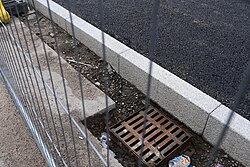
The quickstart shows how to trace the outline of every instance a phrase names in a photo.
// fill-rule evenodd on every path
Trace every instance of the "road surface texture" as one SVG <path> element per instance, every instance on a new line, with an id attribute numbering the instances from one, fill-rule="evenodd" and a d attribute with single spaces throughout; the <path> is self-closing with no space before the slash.
<path id="1" fill-rule="evenodd" d="M 249 59 L 250 35 L 250 2 L 246 0 L 209 0 L 183 0 L 177 1 L 171 0 L 161 1 L 159 16 L 159 21 L 157 54 L 150 59 L 163 67 L 229 107 L 232 105 L 234 96 L 237 91 L 243 72 Z M 138 0 L 110 0 L 104 2 L 105 25 L 103 30 L 109 34 L 137 51 L 147 57 L 149 49 L 151 16 L 153 1 L 147 0 L 140 1 Z M 71 8 L 74 13 L 99 28 L 98 0 L 88 0 L 84 1 L 78 0 L 71 0 Z M 237 112 L 250 121 L 250 91 L 248 91 L 245 98 Z M 56 2 L 69 9 L 67 5 L 68 0 L 53 0 Z"/>
<path id="2" fill-rule="evenodd" d="M 0 105 L 0 167 L 43 167 L 47 166 L 42 156 L 39 151 L 31 134 L 22 119 L 19 113 L 9 95 L 5 87 L 3 82 L 0 77 L 0 98 L 1 96 Z"/>

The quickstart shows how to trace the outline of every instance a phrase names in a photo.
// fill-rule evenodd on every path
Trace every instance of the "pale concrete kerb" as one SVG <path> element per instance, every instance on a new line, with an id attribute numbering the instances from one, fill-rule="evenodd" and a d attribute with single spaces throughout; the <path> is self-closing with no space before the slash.
<path id="1" fill-rule="evenodd" d="M 234 112 L 234 115 L 231 122 L 229 126 L 229 129 L 225 138 L 221 146 L 221 148 L 231 155 L 234 158 L 242 162 L 245 166 L 250 166 L 250 121 L 249 121 L 238 114 Z M 223 105 L 222 105 L 214 111 L 213 112 L 210 116 L 207 123 L 203 136 L 206 140 L 215 145 L 224 127 L 225 126 L 229 116 L 233 111 Z"/>
<path id="2" fill-rule="evenodd" d="M 72 14 L 72 20 L 69 18 L 66 19 L 66 30 L 68 33 L 72 35 L 72 24 L 70 23 L 73 23 L 75 36 L 77 40 L 78 40 L 85 45 L 99 56 L 103 58 L 103 46 L 102 35 L 102 31 L 85 21 L 74 14 Z M 105 50 L 106 54 L 106 59 L 117 71 L 118 65 L 118 58 L 119 54 L 129 49 L 130 48 L 110 36 L 109 35 L 104 33 Z"/>
<path id="3" fill-rule="evenodd" d="M 146 58 L 132 49 L 128 49 L 130 50 L 124 52 L 119 55 L 119 67 L 120 75 L 124 78 L 132 83 L 145 94 L 147 93 L 148 76 L 149 70 L 150 60 Z M 157 97 L 158 81 L 153 77 L 152 77 L 151 84 L 151 89 L 150 96 L 153 100 Z M 152 76 L 153 76 L 157 73 L 157 67 L 156 69 L 157 64 L 153 63 L 152 66 Z"/>
<path id="4" fill-rule="evenodd" d="M 201 134 L 203 131 L 209 115 L 212 111 L 218 107 L 221 103 L 194 87 L 188 83 L 179 78 L 163 68 L 159 67 L 158 74 L 154 77 L 159 80 L 158 96 L 155 100 L 156 102 L 177 118 L 188 126 L 193 130 L 199 134 Z"/>
<path id="5" fill-rule="evenodd" d="M 152 75 L 151 92 L 150 98 L 153 100 L 192 129 L 196 132 L 200 134 L 202 133 L 205 127 L 206 122 L 210 113 L 220 105 L 221 103 L 184 81 L 175 75 L 166 70 L 155 63 L 153 63 Z M 135 51 L 131 49 L 119 55 L 120 60 L 119 67 L 121 76 L 137 86 L 144 94 L 147 90 L 147 84 L 149 69 L 150 60 Z"/>
<path id="6" fill-rule="evenodd" d="M 64 29 L 66 29 L 65 19 L 69 18 L 69 14 L 68 10 L 62 7 L 56 3 L 50 0 L 49 1 L 48 0 L 49 4 L 51 10 L 52 20 L 57 24 Z M 50 18 L 50 14 L 49 13 L 47 0 L 28 0 L 32 6 L 34 1 L 34 5 L 35 9 L 42 13 L 42 14 L 48 18 Z"/>

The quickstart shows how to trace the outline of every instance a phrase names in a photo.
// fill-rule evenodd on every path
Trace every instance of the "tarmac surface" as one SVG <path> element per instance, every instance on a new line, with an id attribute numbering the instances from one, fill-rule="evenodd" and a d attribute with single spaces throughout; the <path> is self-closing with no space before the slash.
<path id="1" fill-rule="evenodd" d="M 229 107 L 232 105 L 234 97 L 237 91 L 244 70 L 249 59 L 250 35 L 250 2 L 245 0 L 213 0 L 209 1 L 203 0 L 185 0 L 177 1 L 171 0 L 161 1 L 159 15 L 158 40 L 157 53 L 150 59 L 181 78 Z M 134 49 L 145 56 L 149 57 L 148 53 L 149 49 L 152 6 L 153 1 L 145 0 L 141 1 L 135 0 L 110 0 L 103 2 L 104 18 L 104 26 L 103 30 L 120 41 Z M 88 0 L 84 1 L 76 0 L 71 0 L 71 8 L 74 13 L 97 27 L 100 25 L 99 16 L 98 0 Z M 236 111 L 244 117 L 250 120 L 250 91 L 247 91 L 245 99 L 241 102 L 241 107 Z M 54 1 L 69 9 L 67 1 L 59 0 Z"/>

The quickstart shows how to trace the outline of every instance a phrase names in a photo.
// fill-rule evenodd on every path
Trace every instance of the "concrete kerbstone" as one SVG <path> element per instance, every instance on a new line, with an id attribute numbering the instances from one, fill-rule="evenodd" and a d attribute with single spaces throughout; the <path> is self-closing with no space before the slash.
<path id="1" fill-rule="evenodd" d="M 68 10 L 62 7 L 56 3 L 50 0 L 49 1 L 48 0 L 49 4 L 51 10 L 52 20 L 61 27 L 61 28 L 66 29 L 65 19 L 69 18 L 69 14 Z M 34 2 L 35 6 L 35 9 L 42 13 L 42 14 L 48 18 L 50 18 L 50 16 L 49 14 L 47 0 L 35 0 Z M 32 4 L 33 4 L 32 0 L 29 0 L 29 3 Z"/>
<path id="2" fill-rule="evenodd" d="M 209 114 L 220 105 L 220 102 L 212 98 L 168 71 L 164 69 L 155 63 L 153 63 L 152 73 L 151 94 L 151 99 L 153 100 L 181 121 L 190 127 L 195 131 L 200 134 L 203 132 Z M 120 75 L 135 85 L 144 93 L 148 92 L 147 91 L 147 84 L 149 69 L 150 60 L 135 51 L 131 49 L 121 54 L 120 55 L 120 62 L 119 67 L 120 71 Z"/>
<path id="3" fill-rule="evenodd" d="M 74 30 L 76 39 L 78 40 L 103 59 L 103 46 L 102 35 L 102 31 L 80 18 L 74 14 L 72 14 L 72 18 L 74 26 Z M 128 47 L 110 36 L 104 33 L 105 52 L 106 56 L 106 60 L 112 65 L 114 69 L 118 70 L 118 60 L 119 54 L 129 49 Z M 66 18 L 66 31 L 70 34 L 72 35 L 72 27 L 70 18 Z"/>
<path id="4" fill-rule="evenodd" d="M 227 152 L 228 153 L 234 158 L 240 161 L 246 166 L 250 166 L 250 121 L 249 121 L 238 114 L 234 112 L 234 115 L 230 124 L 229 127 L 228 131 L 221 146 L 221 148 Z M 222 131 L 222 130 L 226 124 L 229 116 L 233 111 L 223 105 L 219 106 L 215 111 L 213 111 L 208 120 L 203 136 L 206 140 L 214 145 L 215 145 L 219 138 Z"/>
<path id="5" fill-rule="evenodd" d="M 145 94 L 147 93 L 148 76 L 149 70 L 150 60 L 146 58 L 132 49 L 129 49 L 129 50 L 121 54 L 120 53 L 119 62 L 119 67 L 120 75 L 127 80 L 133 84 Z M 150 98 L 154 100 L 158 95 L 157 96 L 158 84 L 158 80 L 153 77 L 151 79 L 151 87 Z M 157 72 L 157 64 L 153 63 L 152 66 L 152 75 L 150 76 L 154 76 Z"/>
<path id="6" fill-rule="evenodd" d="M 221 103 L 214 99 L 209 96 L 193 86 L 166 70 L 159 66 L 157 66 L 157 72 L 154 76 L 159 82 L 158 91 L 158 95 L 155 101 L 161 106 L 169 112 L 196 132 L 200 134 L 203 132 L 209 114 L 221 104 Z"/>

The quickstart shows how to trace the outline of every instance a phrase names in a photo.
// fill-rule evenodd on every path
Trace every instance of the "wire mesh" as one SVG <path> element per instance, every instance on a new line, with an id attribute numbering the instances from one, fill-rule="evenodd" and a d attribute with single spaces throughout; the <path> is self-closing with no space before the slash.
<path id="1" fill-rule="evenodd" d="M 78 147 L 81 145 L 77 139 L 79 135 L 85 138 L 86 146 L 83 150 L 87 151 L 88 166 L 93 166 L 95 160 L 90 156 L 93 151 L 103 166 L 110 166 L 109 140 L 107 140 L 107 157 L 103 156 L 93 143 L 89 137 L 87 127 L 87 123 L 84 100 L 83 86 L 79 61 L 81 57 L 78 57 L 77 63 L 79 87 L 81 98 L 82 115 L 84 122 L 84 127 L 74 119 L 70 105 L 64 73 L 63 64 L 58 45 L 58 40 L 56 36 L 53 38 L 56 45 L 55 50 L 57 54 L 56 60 L 58 61 L 58 70 L 61 76 L 60 80 L 63 91 L 63 100 L 58 95 L 55 85 L 55 79 L 52 70 L 50 52 L 44 41 L 44 37 L 37 12 L 35 12 L 36 23 L 39 30 L 39 36 L 34 35 L 28 21 L 26 27 L 22 22 L 17 6 L 15 6 L 17 13 L 15 17 L 10 8 L 11 21 L 8 25 L 1 22 L 0 42 L 1 52 L 1 73 L 10 92 L 24 119 L 31 131 L 41 152 L 46 160 L 49 166 L 83 166 L 81 154 Z M 108 92 L 108 63 L 106 59 L 106 46 L 105 44 L 104 31 L 101 35 L 102 43 L 102 50 L 104 65 L 104 83 L 105 103 L 106 107 L 105 112 L 105 122 L 107 137 L 109 139 L 109 125 Z M 158 16 L 160 4 L 160 0 L 154 0 L 151 24 L 151 34 L 149 50 L 150 59 L 153 59 L 157 45 L 157 34 Z M 148 76 L 143 128 L 141 139 L 142 142 L 137 166 L 142 166 L 142 154 L 144 150 L 144 142 L 146 127 L 146 115 L 148 111 L 150 100 L 152 65 L 151 60 L 148 69 Z M 235 102 L 231 110 L 236 110 L 244 97 L 250 78 L 250 61 L 238 90 L 235 96 Z M 210 155 L 207 165 L 209 167 L 215 158 L 228 130 L 229 125 L 234 115 L 233 111 L 229 117 L 226 124 L 221 133 L 218 137 L 218 141 Z M 77 45 L 75 36 L 74 23 L 72 17 L 71 0 L 65 1 L 69 10 L 68 14 L 71 26 L 73 43 L 73 47 Z M 98 1 L 99 10 L 98 14 L 99 16 L 100 28 L 103 29 L 105 20 L 103 0 Z M 48 12 L 53 34 L 56 34 L 55 25 L 50 7 L 50 1 L 47 0 Z M 36 11 L 34 0 L 29 4 Z M 4 10 L 0 8 L 2 15 L 4 15 Z M 41 45 L 36 44 L 40 39 Z M 28 15 L 24 15 L 26 20 Z M 45 63 L 45 67 L 40 65 Z"/>
<path id="2" fill-rule="evenodd" d="M 78 136 L 74 135 L 74 131 L 78 131 L 78 135 L 86 138 L 89 166 L 91 166 L 89 145 L 101 160 L 105 167 L 106 161 L 94 145 L 88 138 L 87 128 L 84 129 L 71 115 L 67 94 L 67 89 L 65 83 L 61 59 L 58 49 L 56 49 L 60 72 L 61 76 L 62 86 L 64 90 L 64 99 L 60 100 L 55 89 L 53 74 L 52 73 L 50 60 L 48 48 L 44 42 L 40 42 L 42 46 L 39 49 L 38 44 L 39 46 L 38 37 L 32 32 L 28 21 L 26 28 L 21 20 L 19 13 L 15 16 L 10 8 L 9 10 L 12 18 L 11 23 L 5 25 L 5 24 L 1 22 L 1 44 L 3 57 L 1 57 L 3 65 L 1 66 L 2 70 L 6 65 L 6 70 L 11 72 L 11 77 L 15 78 L 10 84 L 10 91 L 17 92 L 17 100 L 21 99 L 18 103 L 20 103 L 28 107 L 23 111 L 30 116 L 25 121 L 31 121 L 33 125 L 27 125 L 32 128 L 35 127 L 36 131 L 32 132 L 38 135 L 39 141 L 37 143 L 40 147 L 41 152 L 46 155 L 45 159 L 49 160 L 48 162 L 49 166 L 79 166 L 79 162 L 76 147 L 76 139 Z M 43 41 L 43 33 L 40 26 L 39 19 L 36 13 L 35 13 L 41 41 Z M 47 73 L 44 73 L 44 65 L 42 68 L 41 63 L 46 64 Z M 83 113 L 85 113 L 84 107 L 83 92 L 82 94 L 82 103 Z M 55 33 L 53 20 L 50 25 Z M 81 83 L 81 75 L 79 73 L 79 83 Z M 9 77 L 3 77 L 8 81 Z M 14 7 L 18 13 L 17 6 Z M 40 57 L 42 53 L 45 57 Z M 82 89 L 82 85 L 80 84 L 80 89 Z M 50 13 L 50 8 L 47 9 Z M 55 37 L 55 43 L 57 43 L 56 39 Z M 4 70 L 2 74 L 6 73 Z"/>

